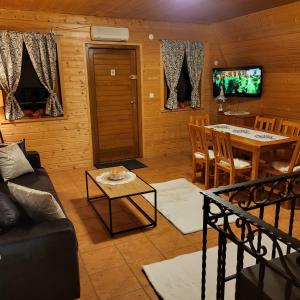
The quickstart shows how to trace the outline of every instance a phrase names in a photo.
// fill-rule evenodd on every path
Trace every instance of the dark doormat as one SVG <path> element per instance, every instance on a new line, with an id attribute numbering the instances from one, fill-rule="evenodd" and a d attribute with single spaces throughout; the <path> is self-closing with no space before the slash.
<path id="1" fill-rule="evenodd" d="M 116 161 L 99 163 L 95 163 L 95 167 L 99 169 L 112 167 L 119 166 L 123 166 L 129 170 L 130 170 L 142 168 L 148 167 L 141 162 L 135 159 L 130 159 L 128 160 L 120 160 Z"/>

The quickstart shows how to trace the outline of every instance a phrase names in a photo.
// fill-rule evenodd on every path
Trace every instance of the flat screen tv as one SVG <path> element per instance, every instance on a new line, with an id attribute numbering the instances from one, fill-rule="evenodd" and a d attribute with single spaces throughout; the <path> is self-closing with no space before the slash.
<path id="1" fill-rule="evenodd" d="M 212 78 L 213 76 L 213 94 L 216 98 L 221 92 L 221 87 L 223 87 L 224 94 L 228 97 L 234 96 L 247 97 L 260 97 L 262 92 L 262 67 L 258 66 L 252 66 L 248 67 L 222 68 L 214 68 Z"/>

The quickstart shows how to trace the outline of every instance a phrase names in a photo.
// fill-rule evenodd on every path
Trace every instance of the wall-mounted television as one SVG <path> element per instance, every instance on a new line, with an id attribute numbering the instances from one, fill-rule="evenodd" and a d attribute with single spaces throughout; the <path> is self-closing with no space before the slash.
<path id="1" fill-rule="evenodd" d="M 248 67 L 222 68 L 214 68 L 212 76 L 213 82 L 213 94 L 215 98 L 220 94 L 222 86 L 225 96 L 229 97 L 233 96 L 248 97 L 260 97 L 262 92 L 262 76 L 263 71 L 261 66 L 252 66 Z"/>

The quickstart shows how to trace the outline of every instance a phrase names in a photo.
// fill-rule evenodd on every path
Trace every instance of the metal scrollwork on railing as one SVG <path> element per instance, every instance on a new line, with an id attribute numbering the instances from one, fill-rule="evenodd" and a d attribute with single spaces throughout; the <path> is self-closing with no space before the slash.
<path id="1" fill-rule="evenodd" d="M 231 203 L 236 203 L 240 207 L 247 210 L 261 206 L 272 204 L 277 201 L 287 201 L 291 198 L 296 197 L 300 197 L 300 180 L 298 177 L 286 178 L 288 177 L 280 178 L 276 177 L 273 181 L 266 182 L 258 180 L 252 185 L 237 184 L 237 185 L 227 187 L 222 192 L 222 188 L 216 189 L 216 194 L 220 196 L 229 192 L 230 192 L 229 201 Z M 298 191 L 296 190 L 298 187 Z"/>
<path id="2" fill-rule="evenodd" d="M 203 260 L 204 266 L 206 269 L 206 249 L 207 231 L 208 225 L 219 232 L 219 242 L 218 261 L 221 265 L 218 267 L 218 271 L 217 286 L 222 291 L 217 293 L 217 299 L 223 299 L 225 285 L 225 281 L 232 279 L 225 279 L 223 272 L 226 264 L 226 240 L 229 240 L 238 245 L 240 253 L 239 256 L 242 260 L 244 251 L 251 255 L 258 263 L 271 269 L 290 282 L 292 282 L 296 287 L 300 288 L 300 241 L 293 237 L 293 229 L 295 217 L 295 211 L 296 201 L 300 199 L 300 172 L 267 179 L 248 182 L 220 188 L 203 191 L 205 201 L 204 208 L 204 223 L 203 239 L 205 242 L 203 248 Z M 281 203 L 289 201 L 290 206 L 289 210 L 285 210 L 285 216 L 289 213 L 288 223 L 288 228 L 287 232 L 283 232 L 279 227 Z M 264 220 L 264 208 L 272 203 L 275 207 L 274 214 L 274 224 Z M 291 253 L 296 256 L 296 271 L 287 261 L 287 255 Z M 202 273 L 202 284 L 205 291 L 205 269 Z M 243 262 L 237 260 L 237 271 L 242 268 Z M 259 217 L 254 215 L 249 212 L 258 208 Z M 229 201 L 224 199 L 223 195 L 229 195 Z M 270 262 L 277 257 L 276 264 Z M 202 299 L 205 299 L 205 292 L 203 292 Z"/>

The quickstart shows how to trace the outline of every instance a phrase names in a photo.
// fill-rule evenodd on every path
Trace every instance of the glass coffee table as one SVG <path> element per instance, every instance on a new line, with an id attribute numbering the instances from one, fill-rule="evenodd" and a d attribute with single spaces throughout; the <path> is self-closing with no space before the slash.
<path id="1" fill-rule="evenodd" d="M 125 167 L 121 166 L 120 167 L 108 168 L 91 170 L 85 172 L 86 180 L 86 186 L 87 200 L 94 210 L 109 232 L 111 236 L 119 234 L 153 226 L 154 228 L 157 224 L 157 194 L 156 190 L 136 174 L 136 178 L 132 181 L 128 183 L 119 184 L 115 185 L 99 183 L 95 178 L 105 172 L 109 172 L 116 169 L 120 171 L 128 171 Z M 117 201 L 121 199 L 127 199 L 150 223 L 128 228 L 124 230 L 116 231 L 113 230 L 113 220 L 112 201 Z M 140 195 L 147 193 L 154 193 L 154 218 L 150 217 L 135 201 L 132 197 Z M 109 223 L 105 222 L 104 218 L 97 209 L 95 205 L 97 201 L 105 201 L 106 199 L 108 203 Z M 92 197 L 90 197 L 89 192 L 89 179 L 93 182 L 103 195 Z"/>

